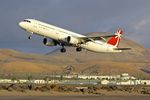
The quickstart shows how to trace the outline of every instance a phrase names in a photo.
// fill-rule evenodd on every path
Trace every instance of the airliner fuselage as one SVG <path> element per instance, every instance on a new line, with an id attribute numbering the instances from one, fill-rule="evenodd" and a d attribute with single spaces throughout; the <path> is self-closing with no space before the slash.
<path id="1" fill-rule="evenodd" d="M 32 34 L 36 34 L 44 37 L 43 42 L 45 45 L 50 46 L 54 46 L 58 45 L 62 46 L 61 52 L 66 52 L 65 46 L 72 46 L 78 48 L 75 50 L 80 51 L 81 51 L 82 48 L 86 49 L 90 51 L 97 52 L 120 52 L 123 50 L 116 49 L 120 41 L 121 36 L 122 32 L 121 35 L 119 32 L 117 35 L 113 35 L 109 38 L 113 38 L 108 41 L 106 41 L 104 40 L 105 36 L 100 36 L 99 38 L 97 37 L 89 37 L 73 32 L 69 31 L 65 29 L 60 28 L 53 25 L 48 24 L 34 19 L 25 19 L 19 23 L 19 26 L 30 34 L 29 37 L 30 40 Z M 108 36 L 106 36 L 106 37 L 110 37 Z"/>

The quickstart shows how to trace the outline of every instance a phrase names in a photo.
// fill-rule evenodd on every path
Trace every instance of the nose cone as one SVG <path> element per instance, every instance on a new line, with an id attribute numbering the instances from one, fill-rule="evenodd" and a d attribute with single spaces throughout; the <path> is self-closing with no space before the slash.
<path id="1" fill-rule="evenodd" d="M 21 22 L 20 21 L 19 25 L 22 29 L 24 25 L 23 24 L 25 23 Z"/>

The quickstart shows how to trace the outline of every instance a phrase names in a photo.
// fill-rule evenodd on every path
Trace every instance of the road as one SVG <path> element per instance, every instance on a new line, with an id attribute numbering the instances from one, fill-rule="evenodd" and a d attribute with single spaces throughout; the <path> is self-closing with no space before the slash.
<path id="1" fill-rule="evenodd" d="M 1 95 L 0 100 L 150 100 L 150 96 L 2 96 Z"/>

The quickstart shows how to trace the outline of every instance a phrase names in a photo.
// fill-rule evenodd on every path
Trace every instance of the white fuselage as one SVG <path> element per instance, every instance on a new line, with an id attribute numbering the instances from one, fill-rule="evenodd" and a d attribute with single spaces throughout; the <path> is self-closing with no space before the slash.
<path id="1" fill-rule="evenodd" d="M 20 27 L 27 31 L 31 33 L 37 34 L 47 38 L 50 38 L 56 40 L 62 40 L 67 37 L 69 36 L 76 37 L 86 37 L 86 36 L 79 34 L 78 34 L 74 32 L 69 31 L 55 26 L 48 24 L 37 20 L 31 19 L 27 19 L 31 22 L 21 22 L 19 23 Z M 90 41 L 83 44 L 80 44 L 81 47 L 88 50 L 96 52 L 120 52 L 122 51 L 114 50 L 114 46 L 108 44 L 102 41 L 98 40 L 95 41 Z M 72 44 L 76 45 L 78 39 L 76 38 L 75 38 Z"/>

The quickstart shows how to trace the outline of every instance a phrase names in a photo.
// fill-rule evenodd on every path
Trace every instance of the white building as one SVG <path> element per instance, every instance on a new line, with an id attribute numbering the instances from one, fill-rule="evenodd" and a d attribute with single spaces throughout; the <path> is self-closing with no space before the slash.
<path id="1" fill-rule="evenodd" d="M 106 85 L 110 83 L 109 82 L 108 80 L 102 80 L 101 83 L 102 85 Z"/>
<path id="2" fill-rule="evenodd" d="M 0 83 L 12 83 L 12 80 L 10 79 L 0 79 Z"/>
<path id="3" fill-rule="evenodd" d="M 45 84 L 47 82 L 44 80 L 32 80 L 31 83 L 40 84 Z"/>
<path id="4" fill-rule="evenodd" d="M 124 80 L 126 81 L 123 80 L 119 82 L 118 81 L 117 85 L 135 85 L 135 81 L 131 80 Z"/>
<path id="5" fill-rule="evenodd" d="M 26 83 L 30 80 L 21 79 L 20 78 L 19 83 Z"/>
<path id="6" fill-rule="evenodd" d="M 131 79 L 132 80 L 137 79 L 135 77 L 131 76 L 127 73 L 123 73 L 123 75 L 122 73 L 120 78 L 123 80 L 130 80 Z"/>
<path id="7" fill-rule="evenodd" d="M 135 81 L 137 85 L 150 85 L 150 80 L 137 80 Z"/>

